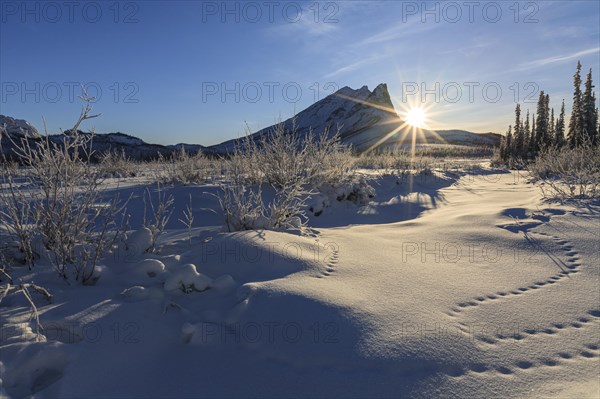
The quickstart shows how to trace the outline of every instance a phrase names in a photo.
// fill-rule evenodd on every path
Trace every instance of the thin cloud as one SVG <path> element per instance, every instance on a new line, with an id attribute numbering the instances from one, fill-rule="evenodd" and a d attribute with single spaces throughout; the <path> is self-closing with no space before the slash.
<path id="1" fill-rule="evenodd" d="M 307 7 L 302 7 L 299 13 L 300 17 L 296 20 L 290 21 L 284 21 L 269 28 L 269 30 L 277 34 L 299 34 L 297 33 L 307 34 L 313 36 L 323 36 L 339 29 L 338 22 L 335 18 L 327 19 L 319 16 L 317 20 L 315 20 L 314 12 Z"/>
<path id="2" fill-rule="evenodd" d="M 336 70 L 332 72 L 325 75 L 324 74 L 324 78 L 331 78 L 340 74 L 348 72 L 353 71 L 366 64 L 372 61 L 372 59 L 370 58 L 366 58 L 339 68 Z"/>
<path id="3" fill-rule="evenodd" d="M 414 18 L 406 22 L 394 26 L 364 39 L 357 43 L 357 45 L 370 45 L 399 39 L 411 35 L 419 34 L 433 29 L 439 26 L 439 24 L 424 23 L 417 19 Z"/>
<path id="4" fill-rule="evenodd" d="M 563 55 L 550 57 L 536 60 L 521 64 L 519 70 L 531 69 L 543 66 L 550 64 L 563 62 L 578 58 L 583 56 L 600 52 L 600 47 L 596 47 L 577 52 L 572 54 Z"/>

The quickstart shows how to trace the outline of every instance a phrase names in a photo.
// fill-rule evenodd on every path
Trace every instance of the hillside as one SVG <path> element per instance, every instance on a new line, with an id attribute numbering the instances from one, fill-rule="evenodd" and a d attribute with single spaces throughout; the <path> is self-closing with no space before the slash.
<path id="1" fill-rule="evenodd" d="M 413 139 L 414 129 L 401 120 L 393 106 L 386 83 L 381 83 L 371 92 L 366 85 L 356 90 L 347 86 L 313 104 L 293 117 L 283 121 L 286 131 L 295 130 L 302 137 L 311 134 L 318 135 L 327 130 L 330 136 L 338 133 L 343 144 L 350 145 L 359 152 L 375 149 L 379 150 L 415 144 L 445 144 L 475 146 L 495 146 L 499 144 L 501 135 L 493 133 L 475 133 L 462 130 L 447 130 L 433 131 L 420 129 Z M 122 133 L 96 134 L 94 140 L 96 154 L 111 151 L 124 151 L 128 157 L 139 160 L 153 158 L 158 154 L 169 155 L 183 148 L 190 153 L 201 151 L 205 153 L 224 154 L 231 153 L 242 139 L 232 139 L 216 145 L 207 147 L 197 144 L 187 144 L 163 145 L 147 143 L 141 139 Z M 40 136 L 37 130 L 27 121 L 0 115 L 0 126 L 4 126 L 9 136 L 15 139 L 24 137 L 31 140 L 37 140 Z M 273 125 L 252 134 L 250 138 L 257 141 L 272 132 L 275 126 Z M 11 154 L 11 141 L 0 137 L 0 142 L 4 151 Z M 50 140 L 60 143 L 61 134 L 50 135 Z"/>
<path id="2" fill-rule="evenodd" d="M 360 152 L 376 148 L 380 149 L 411 144 L 413 140 L 412 128 L 404 123 L 399 117 L 395 110 L 388 91 L 387 84 L 381 83 L 371 92 L 366 85 L 356 90 L 347 86 L 315 103 L 299 113 L 293 118 L 289 118 L 283 122 L 286 130 L 291 131 L 294 125 L 297 133 L 303 137 L 309 134 L 320 134 L 327 129 L 331 136 L 338 131 L 342 143 L 352 145 L 354 149 Z M 444 130 L 435 132 L 421 129 L 414 140 L 418 144 L 499 145 L 501 135 L 493 133 L 478 134 L 462 130 Z M 227 153 L 233 151 L 240 138 L 223 142 L 209 148 L 219 153 Z M 273 130 L 275 126 L 269 126 L 249 136 L 254 140 L 258 140 Z"/>

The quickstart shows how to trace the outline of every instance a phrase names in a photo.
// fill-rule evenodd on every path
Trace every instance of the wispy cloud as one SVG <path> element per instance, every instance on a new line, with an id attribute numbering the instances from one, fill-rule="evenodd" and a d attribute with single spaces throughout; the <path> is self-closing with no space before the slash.
<path id="1" fill-rule="evenodd" d="M 396 40 L 411 35 L 420 34 L 438 27 L 441 24 L 429 24 L 423 23 L 418 19 L 414 18 L 403 23 L 397 24 L 391 28 L 386 29 L 380 32 L 365 38 L 357 43 L 357 45 L 367 45 L 378 44 L 389 41 Z"/>
<path id="2" fill-rule="evenodd" d="M 600 47 L 596 47 L 574 53 L 544 58 L 520 64 L 518 70 L 524 70 L 531 69 L 544 66 L 549 64 L 558 63 L 575 59 L 586 55 L 593 54 L 598 54 L 600 51 Z"/>
<path id="3" fill-rule="evenodd" d="M 467 57 L 471 57 L 478 56 L 484 51 L 488 49 L 496 44 L 496 40 L 488 39 L 484 40 L 480 38 L 474 38 L 473 43 L 467 45 L 454 47 L 442 52 L 442 54 L 452 54 L 459 53 Z"/>
<path id="4" fill-rule="evenodd" d="M 360 67 L 373 61 L 373 58 L 366 58 L 349 64 L 339 68 L 330 73 L 327 74 L 323 76 L 326 79 L 328 79 L 339 75 L 348 72 L 354 71 L 360 68 Z"/>
<path id="5" fill-rule="evenodd" d="M 338 20 L 332 17 L 328 18 L 319 16 L 315 17 L 314 11 L 310 10 L 308 6 L 301 8 L 299 12 L 300 17 L 296 20 L 290 21 L 286 21 L 276 24 L 269 28 L 269 31 L 275 34 L 291 34 L 295 35 L 300 34 L 306 34 L 312 36 L 320 36 L 328 34 L 339 29 Z"/>

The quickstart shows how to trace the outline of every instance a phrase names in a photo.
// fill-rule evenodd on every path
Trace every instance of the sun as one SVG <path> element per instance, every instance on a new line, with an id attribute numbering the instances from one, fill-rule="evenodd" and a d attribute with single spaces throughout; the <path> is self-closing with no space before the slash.
<path id="1" fill-rule="evenodd" d="M 406 114 L 406 122 L 410 125 L 414 126 L 415 127 L 423 127 L 425 122 L 425 112 L 423 108 L 417 107 L 412 107 Z"/>

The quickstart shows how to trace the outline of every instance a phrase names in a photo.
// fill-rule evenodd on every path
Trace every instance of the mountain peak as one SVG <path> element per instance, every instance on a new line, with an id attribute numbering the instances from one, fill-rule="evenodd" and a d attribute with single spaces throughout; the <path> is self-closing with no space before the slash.
<path id="1" fill-rule="evenodd" d="M 333 96 L 335 96 L 347 99 L 355 99 L 357 103 L 362 103 L 364 107 L 363 101 L 368 103 L 385 107 L 395 114 L 395 112 L 386 83 L 380 83 L 372 92 L 369 90 L 367 85 L 363 85 L 360 89 L 353 89 L 349 86 L 345 86 L 334 93 Z"/>
<path id="2" fill-rule="evenodd" d="M 370 95 L 368 100 L 372 103 L 376 103 L 376 104 L 388 107 L 392 110 L 394 109 L 388 89 L 386 83 L 381 83 L 376 87 Z"/>
<path id="3" fill-rule="evenodd" d="M 331 95 L 342 97 L 350 97 L 359 98 L 364 97 L 366 98 L 371 93 L 368 88 L 369 87 L 365 85 L 358 89 L 353 89 L 349 86 L 345 86 L 338 90 L 334 93 Z"/>
<path id="4" fill-rule="evenodd" d="M 398 120 L 398 116 L 395 111 L 388 92 L 387 85 L 382 83 L 371 92 L 366 84 L 356 90 L 346 85 L 332 94 L 318 101 L 288 120 L 283 122 L 285 131 L 291 131 L 294 125 L 297 134 L 304 136 L 311 134 L 319 134 L 325 131 L 332 135 L 338 133 L 342 142 L 353 145 L 357 150 L 364 149 L 394 129 L 394 125 Z M 215 151 L 225 153 L 233 151 L 238 140 L 234 139 L 214 146 Z M 258 140 L 265 135 L 273 131 L 274 126 L 270 126 L 250 135 L 254 140 Z"/>
<path id="5" fill-rule="evenodd" d="M 36 128 L 26 121 L 22 119 L 16 119 L 9 116 L 0 115 L 0 127 L 4 127 L 6 129 L 6 133 L 11 137 L 16 138 L 16 137 L 31 138 L 39 137 L 40 136 Z"/>
<path id="6" fill-rule="evenodd" d="M 388 96 L 389 98 L 389 94 L 388 90 L 387 85 L 386 83 L 380 83 L 380 84 L 376 86 L 377 87 L 373 90 L 373 94 L 384 95 Z"/>

